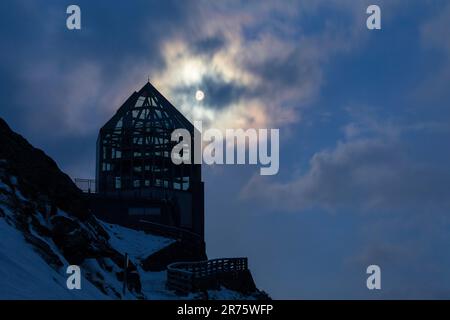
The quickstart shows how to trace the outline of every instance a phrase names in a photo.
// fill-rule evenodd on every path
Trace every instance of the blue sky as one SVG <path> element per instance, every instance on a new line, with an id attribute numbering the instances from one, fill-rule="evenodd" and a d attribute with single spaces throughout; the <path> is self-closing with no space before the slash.
<path id="1" fill-rule="evenodd" d="M 190 119 L 202 119 L 209 127 L 280 128 L 280 170 L 278 175 L 262 177 L 255 166 L 203 166 L 206 189 L 206 226 L 207 248 L 209 257 L 248 256 L 257 285 L 276 298 L 450 298 L 449 211 L 450 207 L 449 128 L 450 78 L 450 4 L 446 1 L 310 1 L 163 1 L 77 1 L 82 13 L 82 30 L 69 32 L 65 27 L 67 3 L 59 1 L 2 1 L 0 5 L 0 115 L 16 130 L 55 159 L 61 168 L 73 177 L 94 177 L 95 141 L 98 129 L 133 91 L 139 89 L 148 78 Z M 382 272 L 382 291 L 367 291 L 365 269 L 370 264 L 380 265 Z M 365 10 L 369 4 L 379 4 L 382 12 L 382 30 L 367 31 Z M 205 100 L 200 105 L 193 99 L 197 88 L 205 91 Z"/>

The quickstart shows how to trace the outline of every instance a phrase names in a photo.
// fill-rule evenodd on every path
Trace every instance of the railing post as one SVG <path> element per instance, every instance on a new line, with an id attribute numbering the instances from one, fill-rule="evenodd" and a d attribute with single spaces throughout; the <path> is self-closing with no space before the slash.
<path id="1" fill-rule="evenodd" d="M 173 266 L 168 268 L 168 283 L 173 289 L 182 291 L 187 293 L 191 290 L 194 290 L 198 288 L 198 281 L 221 273 L 231 272 L 238 273 L 248 269 L 248 258 L 230 258 L 214 259 L 205 261 L 197 262 L 175 263 Z"/>
<path id="2" fill-rule="evenodd" d="M 125 296 L 127 288 L 127 272 L 129 260 L 128 255 L 129 254 L 125 253 L 124 267 L 123 284 L 123 296 Z"/>

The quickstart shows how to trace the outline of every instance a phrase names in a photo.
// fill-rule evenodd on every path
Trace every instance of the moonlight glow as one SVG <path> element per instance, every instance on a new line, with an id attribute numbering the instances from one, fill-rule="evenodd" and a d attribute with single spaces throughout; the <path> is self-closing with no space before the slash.
<path id="1" fill-rule="evenodd" d="M 197 90 L 195 96 L 195 97 L 197 101 L 202 101 L 204 98 L 204 92 L 200 90 Z"/>

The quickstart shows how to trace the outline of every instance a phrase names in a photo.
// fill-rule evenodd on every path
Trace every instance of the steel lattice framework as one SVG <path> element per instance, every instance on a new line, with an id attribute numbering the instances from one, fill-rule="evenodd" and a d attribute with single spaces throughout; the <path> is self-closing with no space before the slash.
<path id="1" fill-rule="evenodd" d="M 152 191 L 159 190 L 158 194 L 166 194 L 172 191 L 191 191 L 193 184 L 201 182 L 201 170 L 200 165 L 190 165 L 186 164 L 176 165 L 171 161 L 171 151 L 176 142 L 171 141 L 171 133 L 178 128 L 187 129 L 191 134 L 192 140 L 190 145 L 194 146 L 194 126 L 154 87 L 148 81 L 141 90 L 132 94 L 118 110 L 114 116 L 101 128 L 97 142 L 97 192 L 102 193 L 132 191 L 151 191 L 144 194 L 156 194 Z M 191 149 L 191 159 L 193 153 Z"/>

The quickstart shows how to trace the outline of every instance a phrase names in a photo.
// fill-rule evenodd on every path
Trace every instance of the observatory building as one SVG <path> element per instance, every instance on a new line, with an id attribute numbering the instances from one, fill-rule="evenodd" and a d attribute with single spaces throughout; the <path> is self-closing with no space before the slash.
<path id="1" fill-rule="evenodd" d="M 107 222 L 138 228 L 143 224 L 171 228 L 175 230 L 183 230 L 204 239 L 204 187 L 201 175 L 201 165 L 197 164 L 183 164 L 175 165 L 171 159 L 171 150 L 178 141 L 171 141 L 171 134 L 176 129 L 187 129 L 194 138 L 194 127 L 149 81 L 138 92 L 134 92 L 123 104 L 112 118 L 100 129 L 97 141 L 95 193 L 92 189 L 88 196 L 91 209 L 96 216 Z M 193 137 L 190 145 L 195 148 Z M 193 159 L 193 149 L 189 154 Z"/>

